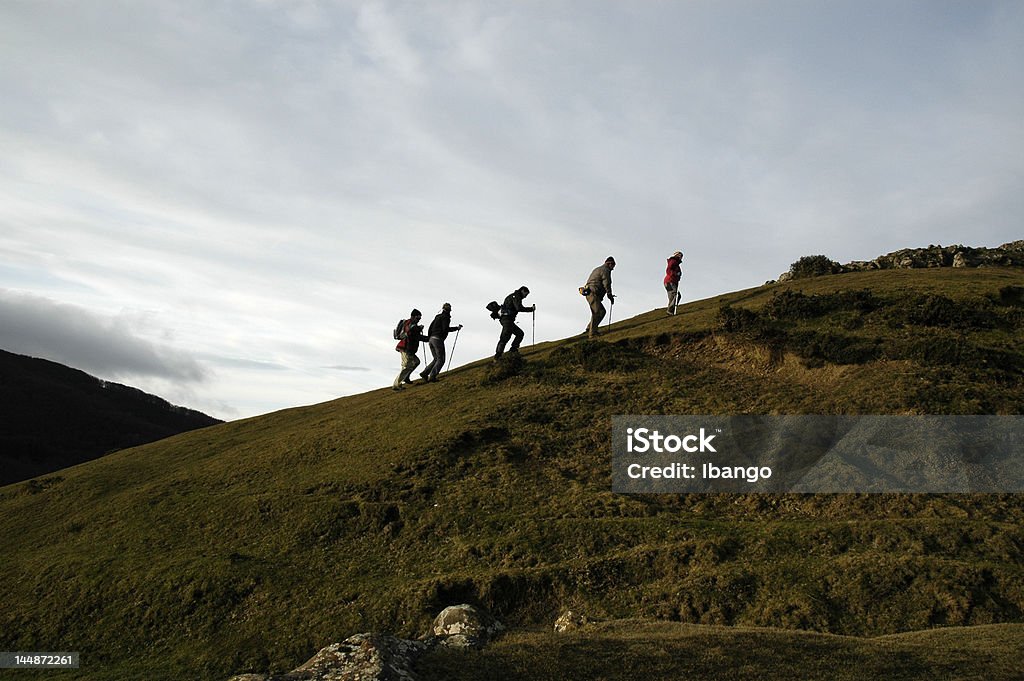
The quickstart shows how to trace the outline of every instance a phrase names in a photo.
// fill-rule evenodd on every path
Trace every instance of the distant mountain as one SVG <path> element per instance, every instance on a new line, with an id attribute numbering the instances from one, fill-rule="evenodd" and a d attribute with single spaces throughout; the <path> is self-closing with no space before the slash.
<path id="1" fill-rule="evenodd" d="M 0 486 L 27 479 L 100 457 L 112 451 L 144 444 L 179 433 L 220 423 L 217 419 L 196 411 L 172 405 L 163 399 L 131 387 L 102 380 L 80 371 L 54 362 L 15 354 L 0 350 Z"/>

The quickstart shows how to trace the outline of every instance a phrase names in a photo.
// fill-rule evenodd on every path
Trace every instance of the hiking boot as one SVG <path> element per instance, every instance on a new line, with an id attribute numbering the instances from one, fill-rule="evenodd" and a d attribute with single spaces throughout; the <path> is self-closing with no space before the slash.
<path id="1" fill-rule="evenodd" d="M 392 387 L 393 391 L 402 391 L 405 389 L 404 386 L 400 385 L 398 386 L 394 386 Z"/>

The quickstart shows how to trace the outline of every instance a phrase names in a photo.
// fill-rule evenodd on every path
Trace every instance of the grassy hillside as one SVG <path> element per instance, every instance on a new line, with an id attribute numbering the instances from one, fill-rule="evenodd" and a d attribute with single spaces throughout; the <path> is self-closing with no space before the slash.
<path id="1" fill-rule="evenodd" d="M 610 492 L 610 417 L 615 414 L 790 413 L 1020 413 L 1024 359 L 1024 271 L 1013 269 L 906 270 L 844 274 L 762 287 L 689 304 L 674 318 L 659 310 L 617 323 L 601 343 L 570 338 L 524 351 L 526 364 L 481 362 L 452 372 L 440 382 L 394 394 L 390 388 L 196 431 L 0 490 L 1 650 L 80 650 L 83 667 L 65 678 L 224 678 L 243 671 L 289 670 L 327 643 L 369 629 L 416 637 L 443 606 L 466 601 L 483 604 L 514 629 L 512 635 L 480 662 L 504 669 L 526 649 L 561 655 L 574 646 L 528 630 L 551 622 L 568 605 L 595 617 L 803 630 L 842 636 L 882 636 L 934 627 L 1024 622 L 1024 500 L 1016 495 L 615 495 Z M 812 636 L 810 649 L 836 641 L 834 664 L 872 659 L 880 644 Z M 892 644 L 945 648 L 939 635 Z M 581 641 L 575 653 L 620 668 Z M 988 631 L 1023 645 L 1020 627 Z M 644 643 L 619 637 L 634 657 Z M 437 677 L 452 660 L 434 659 Z"/>
<path id="2" fill-rule="evenodd" d="M 427 678 L 449 681 L 475 681 L 500 678 L 509 681 L 562 681 L 567 678 L 633 681 L 638 678 L 657 679 L 742 679 L 746 681 L 847 681 L 875 679 L 890 681 L 949 679 L 960 681 L 986 681 L 1021 678 L 1020 644 L 1024 633 L 1024 625 L 993 625 L 965 628 L 946 628 L 866 639 L 798 631 L 714 626 L 628 620 L 599 624 L 582 633 L 557 635 L 549 632 L 513 632 L 482 652 L 439 648 L 419 663 L 419 671 Z"/>
<path id="3" fill-rule="evenodd" d="M 32 478 L 99 457 L 113 450 L 128 448 L 183 432 L 215 424 L 221 421 L 196 411 L 171 405 L 163 399 L 134 388 L 101 380 L 86 373 L 51 361 L 19 355 L 0 350 L 0 447 L 0 486 Z"/>

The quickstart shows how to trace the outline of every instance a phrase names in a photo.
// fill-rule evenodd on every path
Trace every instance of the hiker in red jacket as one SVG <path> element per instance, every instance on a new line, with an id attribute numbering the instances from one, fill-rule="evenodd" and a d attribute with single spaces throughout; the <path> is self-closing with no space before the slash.
<path id="1" fill-rule="evenodd" d="M 402 323 L 401 336 L 395 350 L 400 351 L 402 358 L 401 370 L 393 384 L 393 391 L 403 390 L 406 383 L 412 383 L 409 377 L 420 362 L 417 354 L 420 342 L 429 340 L 423 333 L 423 327 L 418 324 L 423 314 L 418 310 L 413 308 L 409 319 Z"/>
<path id="2" fill-rule="evenodd" d="M 668 297 L 668 302 L 667 313 L 671 315 L 675 314 L 681 296 L 678 290 L 681 277 L 681 270 L 680 266 L 683 255 L 681 251 L 676 251 L 667 260 L 666 274 L 664 280 L 664 284 Z"/>

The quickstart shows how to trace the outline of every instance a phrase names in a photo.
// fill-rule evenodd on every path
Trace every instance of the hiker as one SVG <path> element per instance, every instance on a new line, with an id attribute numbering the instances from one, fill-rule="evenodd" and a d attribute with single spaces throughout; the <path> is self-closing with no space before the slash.
<path id="1" fill-rule="evenodd" d="M 606 293 L 612 305 L 614 302 L 614 296 L 612 292 L 611 271 L 615 268 L 615 259 L 610 255 L 602 265 L 594 269 L 587 280 L 584 290 L 592 313 L 591 320 L 587 327 L 586 331 L 591 338 L 600 335 L 599 328 L 601 322 L 605 316 L 607 311 L 602 302 Z"/>
<path id="2" fill-rule="evenodd" d="M 536 311 L 536 304 L 528 308 L 523 305 L 523 299 L 529 295 L 530 291 L 525 285 L 507 295 L 499 311 L 499 319 L 502 329 L 496 349 L 495 360 L 499 359 L 504 352 L 505 346 L 510 338 L 514 336 L 509 352 L 518 352 L 521 342 L 525 335 L 523 331 L 515 322 L 519 312 L 532 312 Z"/>
<path id="3" fill-rule="evenodd" d="M 401 329 L 395 332 L 400 337 L 396 348 L 402 355 L 402 367 L 393 384 L 393 390 L 398 391 L 404 389 L 404 384 L 412 383 L 409 377 L 420 362 L 417 354 L 420 342 L 428 339 L 422 335 L 424 328 L 418 324 L 422 316 L 419 310 L 413 309 L 410 314 L 410 318 L 400 324 Z"/>
<path id="4" fill-rule="evenodd" d="M 678 290 L 681 277 L 681 270 L 680 266 L 683 255 L 681 251 L 675 251 L 667 260 L 666 274 L 663 281 L 668 297 L 668 302 L 667 313 L 671 315 L 676 314 L 678 303 L 681 296 Z"/>
<path id="5" fill-rule="evenodd" d="M 444 366 L 445 360 L 445 341 L 449 333 L 464 328 L 461 324 L 455 327 L 451 326 L 451 305 L 447 302 L 443 304 L 441 312 L 435 317 L 428 329 L 428 343 L 432 356 L 432 360 L 420 374 L 424 382 L 436 382 L 438 374 Z"/>

